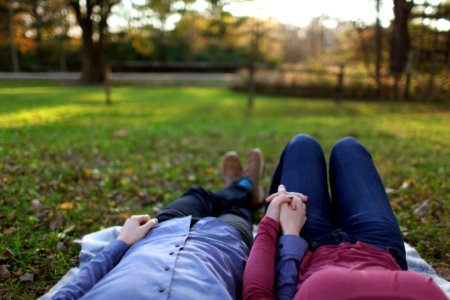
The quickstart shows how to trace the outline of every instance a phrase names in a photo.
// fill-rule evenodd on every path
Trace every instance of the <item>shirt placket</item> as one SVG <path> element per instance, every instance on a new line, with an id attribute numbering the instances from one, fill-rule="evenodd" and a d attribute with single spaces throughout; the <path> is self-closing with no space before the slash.
<path id="1" fill-rule="evenodd" d="M 158 299 L 168 299 L 170 294 L 173 276 L 175 270 L 176 262 L 180 253 L 185 246 L 188 236 L 187 232 L 172 240 L 170 244 L 167 245 L 167 258 L 163 264 L 159 266 L 161 275 L 158 281 L 160 283 L 156 286 L 158 297 Z"/>

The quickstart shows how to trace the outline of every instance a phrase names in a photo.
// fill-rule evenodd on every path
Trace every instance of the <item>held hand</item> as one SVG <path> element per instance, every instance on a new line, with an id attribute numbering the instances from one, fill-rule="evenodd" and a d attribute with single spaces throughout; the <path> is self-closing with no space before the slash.
<path id="1" fill-rule="evenodd" d="M 157 225 L 158 221 L 156 218 L 150 219 L 149 215 L 133 215 L 125 221 L 124 225 L 117 239 L 121 240 L 130 246 L 145 236 L 150 229 Z"/>
<path id="2" fill-rule="evenodd" d="M 286 191 L 283 185 L 283 189 L 280 193 L 280 188 L 279 186 L 279 191 L 276 193 L 272 194 L 265 199 L 266 202 L 270 202 L 277 197 L 282 194 L 287 194 L 298 197 L 299 198 L 304 202 L 307 202 L 308 198 L 308 196 L 301 193 L 293 192 L 286 192 Z M 281 184 L 280 186 L 282 186 Z"/>
<path id="3" fill-rule="evenodd" d="M 283 204 L 281 207 L 280 216 L 280 223 L 282 230 L 283 235 L 299 235 L 301 230 L 304 225 L 306 221 L 306 206 L 304 202 L 298 198 L 296 198 L 292 201 L 296 202 L 296 210 L 293 210 L 291 206 L 287 204 Z"/>
<path id="4" fill-rule="evenodd" d="M 273 194 L 266 199 L 266 201 L 270 203 L 267 210 L 266 215 L 276 221 L 279 222 L 280 216 L 280 209 L 282 204 L 285 203 L 290 203 L 293 210 L 297 209 L 296 208 L 296 203 L 292 200 L 297 197 L 295 196 L 291 193 L 287 193 L 284 186 L 281 184 L 278 188 L 278 192 L 274 194 Z"/>

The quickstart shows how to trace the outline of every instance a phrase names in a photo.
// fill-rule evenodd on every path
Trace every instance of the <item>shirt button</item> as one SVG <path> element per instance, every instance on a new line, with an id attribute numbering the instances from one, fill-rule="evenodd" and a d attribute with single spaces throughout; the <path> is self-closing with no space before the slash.
<path id="1" fill-rule="evenodd" d="M 174 253 L 175 252 L 170 252 L 169 255 L 173 255 Z"/>
<path id="2" fill-rule="evenodd" d="M 170 268 L 167 266 L 165 266 L 164 269 L 166 271 L 168 271 Z"/>
<path id="3" fill-rule="evenodd" d="M 161 287 L 157 290 L 161 293 L 165 291 L 165 288 Z"/>

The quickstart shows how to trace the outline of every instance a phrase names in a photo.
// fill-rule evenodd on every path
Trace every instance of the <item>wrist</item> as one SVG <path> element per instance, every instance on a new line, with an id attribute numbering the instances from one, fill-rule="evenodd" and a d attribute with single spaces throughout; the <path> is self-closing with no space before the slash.
<path id="1" fill-rule="evenodd" d="M 282 234 L 285 235 L 289 235 L 300 236 L 300 231 L 292 230 L 293 229 L 289 229 L 287 230 L 282 230 Z"/>
<path id="2" fill-rule="evenodd" d="M 120 236 L 119 237 L 118 235 L 117 240 L 119 240 L 123 242 L 129 246 L 131 246 L 133 243 L 124 237 Z"/>

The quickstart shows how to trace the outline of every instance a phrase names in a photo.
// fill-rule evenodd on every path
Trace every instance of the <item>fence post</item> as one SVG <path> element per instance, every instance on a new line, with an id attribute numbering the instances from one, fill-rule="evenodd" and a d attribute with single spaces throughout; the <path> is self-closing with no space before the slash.
<path id="1" fill-rule="evenodd" d="M 337 74 L 337 84 L 335 90 L 335 99 L 336 103 L 340 103 L 341 101 L 343 88 L 344 72 L 344 64 L 339 64 L 339 70 Z"/>

